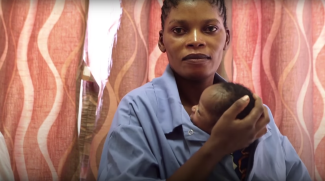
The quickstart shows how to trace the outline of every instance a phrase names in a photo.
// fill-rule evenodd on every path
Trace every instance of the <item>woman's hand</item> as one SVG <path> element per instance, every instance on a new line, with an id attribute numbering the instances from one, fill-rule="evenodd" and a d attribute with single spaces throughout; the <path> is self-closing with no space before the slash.
<path id="1" fill-rule="evenodd" d="M 220 150 L 220 146 L 224 154 L 229 154 L 235 151 L 246 147 L 254 141 L 264 135 L 267 131 L 266 125 L 270 122 L 267 108 L 263 106 L 261 98 L 254 94 L 255 104 L 254 108 L 251 111 L 245 118 L 241 120 L 236 118 L 239 113 L 248 105 L 249 101 L 249 97 L 245 96 L 237 101 L 222 115 L 213 128 L 208 142 L 213 145 L 214 148 Z"/>

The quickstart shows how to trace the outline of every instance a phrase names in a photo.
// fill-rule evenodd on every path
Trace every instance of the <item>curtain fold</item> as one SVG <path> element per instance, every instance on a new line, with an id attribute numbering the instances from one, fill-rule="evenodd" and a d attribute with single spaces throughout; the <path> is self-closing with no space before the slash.
<path id="1" fill-rule="evenodd" d="M 78 154 L 76 120 L 78 100 L 76 94 L 78 88 L 76 83 L 78 67 L 82 58 L 82 54 L 86 22 L 87 0 L 49 0 L 45 1 L 27 0 L 0 0 L 0 18 L 0 117 L 0 130 L 4 136 L 9 153 L 15 180 L 71 180 L 77 171 L 79 159 Z"/>

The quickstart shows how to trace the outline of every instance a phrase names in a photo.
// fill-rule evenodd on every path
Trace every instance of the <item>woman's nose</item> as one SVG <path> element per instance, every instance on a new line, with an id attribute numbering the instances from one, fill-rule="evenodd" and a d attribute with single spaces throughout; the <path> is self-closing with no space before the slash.
<path id="1" fill-rule="evenodd" d="M 195 48 L 204 47 L 206 44 L 204 40 L 201 32 L 195 29 L 196 30 L 193 30 L 190 34 L 189 32 L 188 38 L 187 47 Z"/>

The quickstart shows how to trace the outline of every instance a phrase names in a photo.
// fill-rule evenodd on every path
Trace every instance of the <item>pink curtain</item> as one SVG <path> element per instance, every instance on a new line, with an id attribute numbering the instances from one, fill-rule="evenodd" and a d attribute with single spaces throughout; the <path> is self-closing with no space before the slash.
<path id="1" fill-rule="evenodd" d="M 82 52 L 85 27 L 87 1 L 79 0 L 0 0 L 0 7 L 0 130 L 3 134 L 9 151 L 12 168 L 16 180 L 72 180 L 78 171 L 77 131 L 76 127 L 78 100 L 76 83 L 78 67 L 82 59 Z"/>
<path id="2" fill-rule="evenodd" d="M 95 112 L 98 90 L 94 84 L 89 82 L 83 82 L 83 100 L 81 137 L 77 139 L 77 126 L 78 89 L 79 85 L 77 69 L 81 58 L 87 8 L 87 2 L 74 0 L 22 1 L 2 1 L 0 6 L 0 130 L 4 135 L 9 151 L 12 166 L 16 180 L 68 180 L 77 179 L 82 168 L 82 180 L 96 180 L 102 148 L 117 106 L 121 98 L 131 90 L 162 74 L 168 62 L 165 54 L 161 54 L 157 47 L 158 33 L 161 27 L 160 20 L 160 8 L 163 0 L 122 0 L 123 13 L 116 43 L 113 49 L 113 64 L 103 96 L 103 106 L 96 127 L 91 121 Z M 325 86 L 325 75 L 322 70 L 325 66 L 325 0 L 233 0 L 227 1 L 228 13 L 228 22 L 232 35 L 231 46 L 225 54 L 223 64 L 217 72 L 231 81 L 243 83 L 263 98 L 264 103 L 268 105 L 282 134 L 287 136 L 307 167 L 314 180 L 325 180 Z M 86 166 L 80 166 L 79 152 L 88 159 Z"/>
<path id="3" fill-rule="evenodd" d="M 310 174 L 316 180 L 325 180 L 325 98 L 325 75 L 323 70 L 325 66 L 325 0 L 292 0 L 288 1 L 276 0 L 233 0 L 233 14 L 232 23 L 234 28 L 233 33 L 234 81 L 243 83 L 263 98 L 264 103 L 268 105 L 271 109 L 277 125 L 282 134 L 286 135 L 307 167 Z"/>

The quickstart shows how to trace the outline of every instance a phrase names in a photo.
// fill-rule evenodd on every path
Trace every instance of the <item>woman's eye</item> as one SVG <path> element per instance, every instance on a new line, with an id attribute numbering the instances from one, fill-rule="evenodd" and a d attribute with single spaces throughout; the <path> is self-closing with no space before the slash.
<path id="1" fill-rule="evenodd" d="M 184 34 L 185 32 L 186 31 L 182 28 L 176 27 L 178 28 L 174 28 L 173 31 L 175 34 Z"/>
<path id="2" fill-rule="evenodd" d="M 209 26 L 206 28 L 206 32 L 214 32 L 218 30 L 219 29 L 215 26 Z"/>

